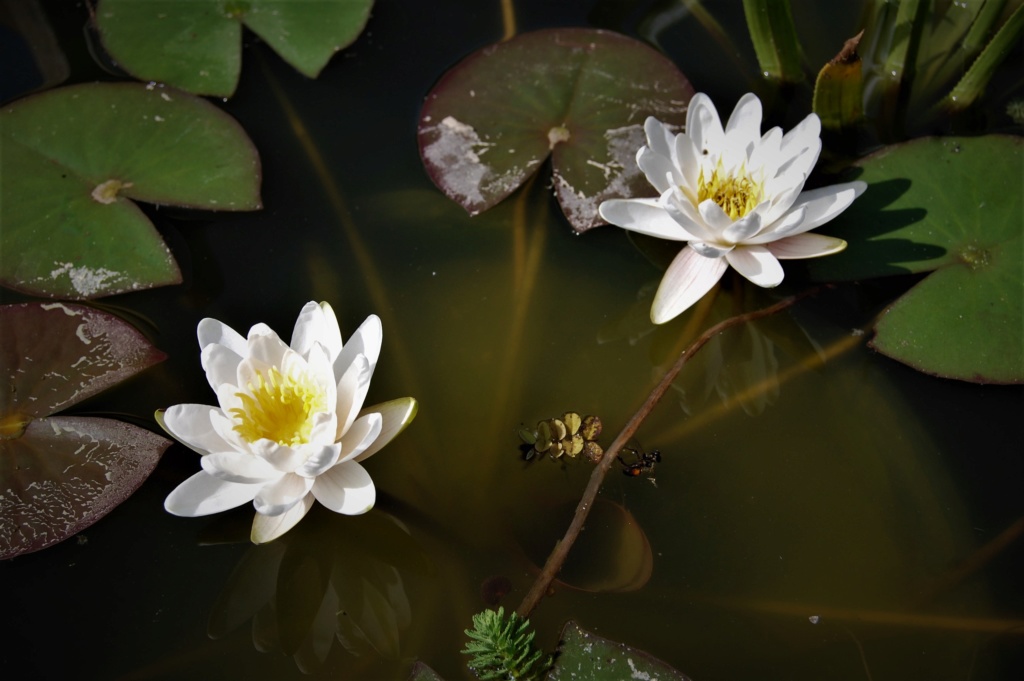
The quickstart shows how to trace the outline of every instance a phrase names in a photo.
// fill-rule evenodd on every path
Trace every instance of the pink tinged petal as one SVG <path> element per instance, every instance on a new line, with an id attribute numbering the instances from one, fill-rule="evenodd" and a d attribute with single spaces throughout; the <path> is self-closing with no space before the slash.
<path id="1" fill-rule="evenodd" d="M 240 356 L 246 356 L 248 352 L 247 343 L 241 335 L 230 327 L 215 319 L 206 318 L 201 320 L 197 328 L 198 341 L 201 349 L 213 344 L 223 345 Z"/>
<path id="2" fill-rule="evenodd" d="M 676 179 L 676 171 L 670 159 L 665 156 L 656 153 L 645 147 L 641 147 L 636 157 L 637 164 L 646 177 L 648 181 L 660 194 L 670 187 L 678 183 L 682 178 Z"/>
<path id="3" fill-rule="evenodd" d="M 380 435 L 383 424 L 383 420 L 380 414 L 371 412 L 357 418 L 341 440 L 341 449 L 344 455 L 341 462 L 356 458 L 366 450 L 376 439 Z"/>
<path id="4" fill-rule="evenodd" d="M 709 242 L 695 241 L 691 241 L 688 246 L 705 258 L 720 258 L 733 249 L 734 245 L 721 245 Z"/>
<path id="5" fill-rule="evenodd" d="M 334 365 L 334 375 L 340 378 L 357 356 L 362 354 L 369 365 L 370 378 L 379 358 L 382 341 L 382 325 L 380 319 L 375 315 L 370 315 L 350 337 L 335 360 Z"/>
<path id="6" fill-rule="evenodd" d="M 662 280 L 652 305 L 651 318 L 655 324 L 662 324 L 681 314 L 714 287 L 728 267 L 725 258 L 707 258 L 700 255 L 692 248 L 687 247 L 682 249 L 670 265 Z"/>
<path id="7" fill-rule="evenodd" d="M 251 541 L 256 544 L 267 543 L 281 536 L 294 527 L 308 512 L 316 501 L 312 495 L 306 495 L 299 502 L 283 513 L 276 515 L 267 515 L 256 513 L 251 530 Z"/>
<path id="8" fill-rule="evenodd" d="M 693 237 L 662 206 L 658 199 L 614 199 L 604 201 L 600 204 L 598 211 L 603 220 L 628 230 L 660 238 L 672 240 L 688 240 Z"/>
<path id="9" fill-rule="evenodd" d="M 724 234 L 725 230 L 733 224 L 733 219 L 717 204 L 711 199 L 706 199 L 700 203 L 698 207 L 701 217 L 706 225 L 711 229 L 716 237 L 720 237 Z"/>
<path id="10" fill-rule="evenodd" d="M 371 372 L 367 359 L 362 355 L 357 355 L 345 372 L 339 382 L 337 392 L 337 420 L 338 428 L 334 440 L 340 440 L 353 422 L 362 405 L 369 387 Z"/>
<path id="11" fill-rule="evenodd" d="M 308 494 L 312 487 L 314 480 L 305 478 L 292 474 L 288 474 L 273 482 L 265 485 L 258 492 L 253 500 L 257 513 L 274 516 L 284 513 L 296 505 Z"/>
<path id="12" fill-rule="evenodd" d="M 159 423 L 170 435 L 198 453 L 205 455 L 215 451 L 223 451 L 233 449 L 229 442 L 218 434 L 211 419 L 222 414 L 219 408 L 203 405 L 183 404 L 170 407 L 159 415 Z"/>
<path id="13" fill-rule="evenodd" d="M 357 515 L 369 511 L 375 503 L 375 488 L 370 476 L 360 464 L 353 461 L 348 461 L 335 466 L 316 478 L 312 488 L 312 493 L 320 503 L 332 511 L 347 515 Z"/>
<path id="14" fill-rule="evenodd" d="M 203 470 L 212 476 L 224 481 L 245 484 L 265 483 L 280 478 L 282 473 L 262 459 L 247 452 L 229 451 L 227 452 L 216 452 L 202 457 L 201 462 Z"/>
<path id="15" fill-rule="evenodd" d="M 380 414 L 382 421 L 382 426 L 380 432 L 355 460 L 360 461 L 365 460 L 379 451 L 408 426 L 415 417 L 418 411 L 418 403 L 413 397 L 405 397 L 378 404 L 363 410 L 359 416 L 375 413 Z"/>
<path id="16" fill-rule="evenodd" d="M 323 342 L 327 331 L 327 325 L 323 310 L 318 303 L 311 301 L 304 305 L 298 316 L 292 332 L 290 348 L 304 358 L 308 357 L 309 349 L 317 342 Z"/>
<path id="17" fill-rule="evenodd" d="M 341 452 L 343 451 L 343 445 L 338 443 L 332 444 L 312 451 L 306 460 L 302 465 L 295 469 L 295 473 L 300 476 L 307 478 L 314 478 L 333 466 L 339 461 Z"/>
<path id="18" fill-rule="evenodd" d="M 724 257 L 732 267 L 743 276 L 756 285 L 766 288 L 774 287 L 781 283 L 784 277 L 784 272 L 777 258 L 765 246 L 741 246 L 732 251 Z"/>
<path id="19" fill-rule="evenodd" d="M 234 383 L 237 378 L 237 369 L 243 357 L 227 346 L 218 344 L 210 344 L 203 348 L 201 354 L 201 363 L 211 387 L 215 392 L 222 383 Z"/>
<path id="20" fill-rule="evenodd" d="M 847 244 L 844 240 L 823 235 L 808 233 L 801 233 L 767 244 L 766 248 L 778 259 L 802 259 L 819 257 L 837 253 L 845 249 Z"/>
<path id="21" fill-rule="evenodd" d="M 760 231 L 762 226 L 761 214 L 755 210 L 732 223 L 723 232 L 722 236 L 727 243 L 733 244 L 742 243 L 747 239 Z"/>
<path id="22" fill-rule="evenodd" d="M 645 120 L 644 127 L 647 140 L 647 147 L 655 154 L 663 157 L 670 162 L 672 158 L 672 151 L 674 144 L 674 135 L 667 125 L 664 124 L 654 117 L 649 117 Z"/>
<path id="23" fill-rule="evenodd" d="M 201 470 L 183 482 L 170 493 L 166 499 L 164 505 L 167 511 L 178 516 L 192 517 L 208 515 L 235 508 L 253 500 L 262 486 L 261 484 L 250 485 L 227 482 L 214 477 Z"/>

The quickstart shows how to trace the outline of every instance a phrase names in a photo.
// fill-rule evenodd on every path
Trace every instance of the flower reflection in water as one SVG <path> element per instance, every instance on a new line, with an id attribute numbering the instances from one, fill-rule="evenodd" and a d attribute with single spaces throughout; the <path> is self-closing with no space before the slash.
<path id="1" fill-rule="evenodd" d="M 401 655 L 402 639 L 411 622 L 411 609 L 403 573 L 426 571 L 426 560 L 405 527 L 395 518 L 377 509 L 359 518 L 349 518 L 313 509 L 302 524 L 276 542 L 250 548 L 234 570 L 210 614 L 208 632 L 212 639 L 221 638 L 251 619 L 253 644 L 260 652 L 276 652 L 292 656 L 302 673 L 313 673 L 324 664 L 336 641 L 352 656 L 368 656 L 367 665 L 379 658 L 395 659 Z"/>

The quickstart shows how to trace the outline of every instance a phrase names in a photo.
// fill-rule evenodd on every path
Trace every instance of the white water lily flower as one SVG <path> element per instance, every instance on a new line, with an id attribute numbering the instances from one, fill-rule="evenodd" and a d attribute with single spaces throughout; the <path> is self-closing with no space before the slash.
<path id="1" fill-rule="evenodd" d="M 867 187 L 859 181 L 802 191 L 821 149 L 819 117 L 812 113 L 785 136 L 778 126 L 761 135 L 762 102 L 753 93 L 741 97 L 724 129 L 712 101 L 704 94 L 696 94 L 689 104 L 685 132 L 674 136 L 667 126 L 651 116 L 645 123 L 647 142 L 637 153 L 637 164 L 660 194 L 658 198 L 605 200 L 598 210 L 605 221 L 632 231 L 687 243 L 667 269 L 651 308 L 651 319 L 656 324 L 667 322 L 690 307 L 716 284 L 730 265 L 751 282 L 763 287 L 773 287 L 782 282 L 784 274 L 779 260 L 818 257 L 841 251 L 847 245 L 842 239 L 806 233 L 842 213 Z"/>
<path id="2" fill-rule="evenodd" d="M 175 515 L 192 517 L 213 514 L 253 501 L 256 511 L 251 536 L 253 543 L 267 542 L 285 533 L 304 517 L 316 500 L 334 512 L 351 515 L 367 512 L 375 503 L 375 486 L 361 462 L 380 450 L 414 418 L 418 405 L 413 398 L 403 398 L 361 409 L 381 349 L 382 329 L 379 318 L 371 314 L 343 346 L 338 323 L 330 304 L 310 302 L 301 309 L 288 346 L 265 323 L 252 326 L 246 339 L 222 322 L 207 317 L 197 325 L 202 364 L 220 406 L 179 404 L 157 414 L 158 422 L 175 438 L 202 455 L 200 471 L 179 485 L 166 499 L 165 508 Z"/>

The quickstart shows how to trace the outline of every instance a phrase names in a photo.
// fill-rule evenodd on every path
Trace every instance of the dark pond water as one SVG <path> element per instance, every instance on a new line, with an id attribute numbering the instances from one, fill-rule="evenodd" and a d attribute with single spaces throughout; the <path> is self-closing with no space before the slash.
<path id="1" fill-rule="evenodd" d="M 368 466 L 381 494 L 374 512 L 354 519 L 316 511 L 284 539 L 259 548 L 246 542 L 252 509 L 197 520 L 172 517 L 161 508 L 164 496 L 199 467 L 195 453 L 174 445 L 140 491 L 74 540 L 0 564 L 4 679 L 291 679 L 401 679 L 417 657 L 450 679 L 468 678 L 459 652 L 472 614 L 485 607 L 494 576 L 506 577 L 511 589 L 499 602 L 515 609 L 587 482 L 588 466 L 521 462 L 515 427 L 570 410 L 602 416 L 608 443 L 696 331 L 726 316 L 769 303 L 773 295 L 727 279 L 715 301 L 659 328 L 646 315 L 661 272 L 621 229 L 603 228 L 575 237 L 550 196 L 547 176 L 488 213 L 471 219 L 430 184 L 417 155 L 415 128 L 421 98 L 440 75 L 462 56 L 503 36 L 500 2 L 438 0 L 434 2 L 378 2 L 366 33 L 313 80 L 302 77 L 251 36 L 246 39 L 241 85 L 223 108 L 240 121 L 262 156 L 264 211 L 233 216 L 147 208 L 185 271 L 182 285 L 102 301 L 149 320 L 143 328 L 170 359 L 127 384 L 75 408 L 75 413 L 114 413 L 152 428 L 155 408 L 213 399 L 199 365 L 194 326 L 208 315 L 244 330 L 260 320 L 287 334 L 301 305 L 310 299 L 331 301 L 347 336 L 369 312 L 382 316 L 386 339 L 368 403 L 411 394 L 421 402 L 416 422 Z M 967 385 L 918 374 L 867 349 L 863 328 L 909 281 L 840 286 L 781 314 L 716 338 L 687 369 L 638 433 L 643 447 L 660 449 L 664 459 L 649 477 L 608 476 L 600 506 L 559 585 L 533 615 L 539 643 L 551 650 L 566 619 L 649 652 L 699 681 L 752 679 L 1010 679 L 1024 675 L 1024 544 L 1018 539 L 986 559 L 983 548 L 1024 518 L 1024 445 L 1021 388 Z M 719 13 L 741 49 L 733 61 L 685 16 L 657 34 L 663 47 L 695 84 L 726 108 L 757 81 L 738 2 Z M 633 35 L 674 3 L 532 1 L 515 4 L 519 32 L 560 25 L 603 26 Z M 110 78 L 89 55 L 83 4 L 51 2 L 46 6 L 76 82 Z M 856 5 L 826 19 L 819 5 L 806 2 L 795 11 L 814 62 L 826 60 L 856 22 Z M 324 165 L 319 174 L 295 132 L 301 125 Z M 776 123 L 803 116 L 808 103 L 795 101 Z"/>

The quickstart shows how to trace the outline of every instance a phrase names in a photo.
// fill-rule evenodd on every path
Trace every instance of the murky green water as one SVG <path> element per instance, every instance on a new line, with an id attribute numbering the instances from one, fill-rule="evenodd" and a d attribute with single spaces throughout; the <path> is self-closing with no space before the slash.
<path id="1" fill-rule="evenodd" d="M 728 279 L 717 299 L 660 328 L 646 318 L 660 271 L 622 231 L 607 227 L 574 237 L 549 196 L 547 175 L 488 213 L 471 219 L 430 184 L 416 154 L 415 123 L 422 96 L 452 62 L 502 35 L 498 2 L 430 3 L 379 2 L 365 35 L 313 81 L 299 76 L 260 44 L 247 44 L 239 93 L 224 105 L 253 139 L 263 159 L 263 212 L 225 216 L 173 210 L 148 210 L 185 270 L 184 285 L 102 301 L 148 318 L 147 332 L 171 358 L 136 379 L 75 409 L 76 413 L 116 412 L 148 424 L 156 407 L 213 400 L 198 362 L 194 325 L 208 315 L 244 330 L 260 320 L 285 333 L 306 300 L 327 300 L 335 307 L 346 337 L 369 312 L 382 316 L 386 339 L 368 403 L 408 394 L 420 399 L 420 414 L 410 429 L 368 464 L 381 496 L 367 517 L 337 517 L 318 509 L 284 539 L 256 549 L 246 542 L 251 509 L 211 518 L 182 519 L 164 513 L 162 499 L 198 466 L 196 454 L 176 445 L 134 497 L 76 539 L 0 565 L 4 633 L 0 664 L 5 678 L 300 679 L 300 667 L 322 679 L 400 679 L 413 658 L 423 659 L 449 679 L 467 678 L 457 651 L 494 575 L 510 580 L 501 604 L 515 609 L 587 481 L 589 466 L 520 461 L 515 427 L 573 410 L 602 416 L 607 444 L 695 332 L 727 316 L 774 300 Z M 1024 670 L 1020 541 L 962 575 L 979 549 L 1024 516 L 1020 388 L 971 386 L 923 376 L 867 350 L 861 329 L 904 282 L 829 290 L 785 313 L 723 335 L 702 351 L 640 430 L 639 442 L 664 454 L 650 476 L 609 475 L 600 497 L 605 507 L 573 554 L 575 586 L 559 585 L 533 615 L 540 643 L 551 650 L 565 619 L 658 656 L 696 679 L 1000 679 Z M 630 33 L 650 3 L 517 3 L 520 32 L 552 25 L 598 25 Z M 715 69 L 679 31 L 664 35 L 665 48 L 699 89 L 732 102 L 749 84 L 714 80 Z M 86 9 L 64 6 L 52 19 L 77 81 L 107 77 L 88 56 L 82 30 Z M 327 170 L 318 174 L 295 128 L 304 129 Z"/>

